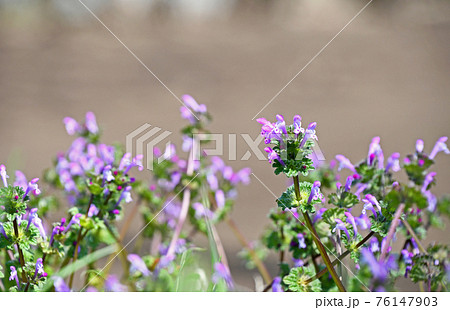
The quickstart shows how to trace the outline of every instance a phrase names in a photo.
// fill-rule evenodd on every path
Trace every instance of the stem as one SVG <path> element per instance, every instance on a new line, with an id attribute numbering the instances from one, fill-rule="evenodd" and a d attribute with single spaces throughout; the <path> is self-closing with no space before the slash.
<path id="1" fill-rule="evenodd" d="M 315 242 L 318 249 L 326 266 L 339 290 L 342 292 L 346 291 L 344 286 L 340 280 L 337 274 L 332 265 L 329 257 L 324 246 L 320 240 L 318 235 L 310 218 L 308 213 L 302 211 L 303 216 L 305 220 L 305 223 L 310 232 L 312 233 L 314 242 Z M 293 177 L 296 197 L 300 202 L 301 198 L 299 187 L 299 181 L 298 176 Z"/>
<path id="2" fill-rule="evenodd" d="M 383 248 L 382 246 L 381 253 L 379 259 L 380 261 L 384 261 L 387 255 L 387 251 L 394 235 L 396 229 L 399 223 L 399 221 L 405 207 L 405 204 L 402 203 L 398 208 L 395 213 L 389 229 L 388 233 L 386 237 L 386 243 L 385 241 Z"/>
<path id="3" fill-rule="evenodd" d="M 244 236 L 240 231 L 235 223 L 231 218 L 227 218 L 226 221 L 229 226 L 241 244 L 249 253 L 258 270 L 266 283 L 272 283 L 272 278 L 265 265 L 264 264 L 256 254 L 254 250 L 250 247 Z"/>
<path id="4" fill-rule="evenodd" d="M 305 281 L 305 283 L 309 283 L 319 278 L 324 275 L 327 271 L 329 269 L 325 268 L 309 279 Z M 370 239 L 375 233 L 372 230 L 368 235 L 355 246 L 355 249 L 357 249 Z M 350 250 L 346 250 L 345 252 L 340 255 L 337 259 L 332 262 L 332 266 L 334 266 L 343 259 L 351 252 Z"/>
<path id="5" fill-rule="evenodd" d="M 273 284 L 273 281 L 267 285 L 263 290 L 263 292 L 267 292 L 268 291 L 272 288 Z"/>
<path id="6" fill-rule="evenodd" d="M 228 272 L 231 276 L 231 273 L 226 255 L 222 242 L 215 226 L 211 223 L 210 227 L 211 227 L 213 237 L 215 244 L 216 242 L 216 247 L 220 258 L 220 262 L 228 269 Z"/>
<path id="7" fill-rule="evenodd" d="M 419 249 L 421 252 L 426 254 L 427 252 L 426 250 L 421 243 L 418 237 L 415 233 L 411 226 L 410 225 L 406 220 L 402 220 L 403 225 L 405 226 L 407 230 L 410 234 L 415 240 Z"/>
<path id="8" fill-rule="evenodd" d="M 83 228 L 81 226 L 77 237 L 76 245 L 74 251 L 74 256 L 72 261 L 74 262 L 77 260 L 78 256 L 78 251 L 81 241 L 86 234 L 87 232 L 83 235 L 82 236 L 82 232 Z M 73 281 L 75 272 L 72 272 L 69 279 L 69 285 L 68 283 L 70 290 L 72 287 Z"/>
<path id="9" fill-rule="evenodd" d="M 177 241 L 181 233 L 182 228 L 187 216 L 189 208 L 191 192 L 189 187 L 184 190 L 182 204 L 180 215 L 172 238 L 167 252 L 167 257 L 170 257 L 174 255 Z M 193 139 L 193 144 L 189 155 L 186 174 L 189 176 L 193 175 L 194 166 L 193 156 L 194 157 L 193 151 L 196 147 L 195 143 L 195 139 Z"/>
<path id="10" fill-rule="evenodd" d="M 19 262 L 22 268 L 22 272 L 21 275 L 23 283 L 28 282 L 27 278 L 25 274 L 25 261 L 23 253 L 21 249 L 18 241 L 16 241 L 16 245 L 18 250 L 19 256 Z M 18 225 L 17 222 L 17 218 L 15 217 L 13 222 L 14 232 L 17 239 L 18 239 L 19 235 Z"/>

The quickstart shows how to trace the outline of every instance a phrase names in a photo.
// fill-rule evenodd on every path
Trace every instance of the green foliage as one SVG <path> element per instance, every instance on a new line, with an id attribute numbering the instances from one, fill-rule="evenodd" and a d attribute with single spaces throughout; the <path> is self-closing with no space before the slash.
<path id="1" fill-rule="evenodd" d="M 432 290 L 437 290 L 440 285 L 444 284 L 445 286 L 449 283 L 446 275 L 446 271 L 444 262 L 448 259 L 448 247 L 443 245 L 432 245 L 427 250 L 427 254 L 420 254 L 413 257 L 413 264 L 412 268 L 410 272 L 410 277 L 413 282 L 418 282 L 423 281 L 429 284 Z"/>
<path id="2" fill-rule="evenodd" d="M 345 210 L 340 208 L 336 208 L 338 207 L 334 208 L 330 208 L 325 211 L 322 216 L 323 221 L 332 227 L 334 227 L 336 223 L 335 219 L 345 220 L 345 216 L 344 214 Z"/>
<path id="3" fill-rule="evenodd" d="M 299 208 L 303 212 L 307 212 L 314 213 L 315 211 L 314 204 L 322 203 L 320 199 L 311 200 L 311 203 L 307 203 L 309 198 L 313 184 L 307 181 L 299 183 L 299 187 L 300 199 L 297 199 L 294 185 L 291 185 L 277 200 L 278 207 L 284 210 L 287 208 L 290 209 Z"/>
<path id="4" fill-rule="evenodd" d="M 300 267 L 292 268 L 289 274 L 283 278 L 283 282 L 287 285 L 290 291 L 297 292 L 321 292 L 321 285 L 319 280 L 315 280 L 309 283 L 305 281 L 314 276 L 315 274 L 314 268 L 311 266 L 307 267 Z"/>
<path id="5" fill-rule="evenodd" d="M 350 192 L 344 191 L 343 192 L 342 189 L 337 193 L 333 193 L 328 196 L 329 200 L 328 203 L 337 206 L 341 208 L 350 208 L 354 206 L 359 203 L 359 201 L 358 197 L 354 194 Z"/>
<path id="6" fill-rule="evenodd" d="M 408 155 L 407 158 L 409 159 L 410 163 L 404 165 L 405 171 L 409 179 L 417 185 L 422 185 L 424 181 L 427 171 L 434 162 L 433 160 L 429 159 L 427 155 L 421 154 L 416 154 L 414 155 Z M 423 164 L 419 166 L 419 161 L 423 162 Z"/>

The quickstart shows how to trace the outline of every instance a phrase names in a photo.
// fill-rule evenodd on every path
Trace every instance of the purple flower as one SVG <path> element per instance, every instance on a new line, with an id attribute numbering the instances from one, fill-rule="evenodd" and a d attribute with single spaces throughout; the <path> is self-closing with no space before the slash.
<path id="1" fill-rule="evenodd" d="M 322 199 L 323 197 L 323 196 L 320 191 L 320 187 L 321 185 L 320 181 L 315 181 L 313 184 L 307 203 L 311 205 L 312 201 Z"/>
<path id="2" fill-rule="evenodd" d="M 34 178 L 29 182 L 24 195 L 23 198 L 24 200 L 27 197 L 30 191 L 34 191 L 32 192 L 36 195 L 38 195 L 40 194 L 40 190 L 39 190 L 37 182 L 39 181 L 39 178 Z"/>
<path id="3" fill-rule="evenodd" d="M 28 184 L 28 182 L 24 173 L 18 170 L 16 170 L 15 175 L 15 181 L 13 185 L 16 186 L 23 188 L 26 188 Z"/>
<path id="4" fill-rule="evenodd" d="M 115 148 L 112 146 L 107 145 L 103 144 L 99 144 L 98 146 L 98 150 L 99 156 L 107 165 L 111 165 L 113 164 L 115 160 L 115 155 L 114 157 L 115 152 Z"/>
<path id="5" fill-rule="evenodd" d="M 380 137 L 374 137 L 369 147 L 367 162 L 368 165 L 372 165 L 373 161 L 371 158 L 377 158 L 378 160 L 378 169 L 383 169 L 384 165 L 384 157 L 383 152 L 380 145 Z"/>
<path id="6" fill-rule="evenodd" d="M 216 191 L 215 196 L 216 201 L 217 205 L 218 208 L 221 209 L 225 206 L 225 196 L 223 191 L 219 189 L 219 190 Z"/>
<path id="7" fill-rule="evenodd" d="M 40 234 L 44 240 L 47 238 L 46 235 L 46 233 L 42 223 L 42 221 L 37 215 L 37 213 L 34 213 L 33 216 L 32 220 L 33 224 L 37 227 L 40 233 Z"/>
<path id="8" fill-rule="evenodd" d="M 322 208 L 317 211 L 315 216 L 313 220 L 313 223 L 317 222 L 318 220 L 322 218 L 323 214 L 327 209 L 326 208 Z"/>
<path id="9" fill-rule="evenodd" d="M 136 167 L 138 167 L 138 170 L 141 171 L 143 170 L 143 166 L 142 162 L 143 156 L 142 154 L 138 154 L 128 163 L 125 169 L 124 174 L 127 174 L 131 168 Z"/>
<path id="10" fill-rule="evenodd" d="M 358 226 L 364 230 L 365 230 L 371 227 L 371 223 L 369 219 L 365 214 L 362 214 L 358 217 L 354 217 L 355 221 Z"/>
<path id="11" fill-rule="evenodd" d="M 416 255 L 420 253 L 420 251 L 416 242 L 414 238 L 412 238 L 410 239 L 413 246 L 413 254 Z"/>
<path id="12" fill-rule="evenodd" d="M 195 112 L 198 113 L 206 113 L 207 111 L 207 109 L 205 105 L 203 104 L 198 104 L 195 99 L 191 96 L 186 94 L 187 95 L 183 95 L 182 98 L 183 102 L 191 109 Z"/>
<path id="13" fill-rule="evenodd" d="M 38 258 L 36 263 L 34 276 L 33 277 L 33 281 L 35 280 L 38 275 L 42 275 L 46 272 L 44 270 L 42 258 Z"/>
<path id="14" fill-rule="evenodd" d="M 0 223 L 0 232 L 5 238 L 5 239 L 9 240 L 9 239 L 4 229 L 4 227 L 2 223 Z"/>
<path id="15" fill-rule="evenodd" d="M 52 233 L 50 240 L 50 246 L 52 246 L 54 241 L 54 236 L 60 232 L 61 231 L 61 227 L 59 226 L 57 226 L 53 228 Z"/>
<path id="16" fill-rule="evenodd" d="M 55 289 L 56 292 L 69 292 L 71 291 L 69 287 L 65 283 L 63 278 L 58 276 L 52 276 L 53 282 Z"/>
<path id="17" fill-rule="evenodd" d="M 297 235 L 298 245 L 300 249 L 305 248 L 306 248 L 305 238 L 303 233 L 300 233 Z"/>
<path id="18" fill-rule="evenodd" d="M 129 254 L 127 257 L 131 264 L 130 269 L 131 267 L 131 272 L 139 271 L 140 272 L 145 276 L 149 276 L 150 274 L 150 272 L 147 267 L 145 263 L 139 255 L 135 254 Z"/>
<path id="19" fill-rule="evenodd" d="M 339 154 L 335 156 L 336 159 L 339 163 L 338 171 L 340 171 L 345 168 L 351 170 L 351 171 L 356 173 L 355 167 L 354 166 L 350 161 L 349 159 L 342 155 Z"/>
<path id="20" fill-rule="evenodd" d="M 103 180 L 106 182 L 110 182 L 114 180 L 115 179 L 111 170 L 111 165 L 108 165 L 104 167 L 103 174 Z"/>
<path id="21" fill-rule="evenodd" d="M 154 275 L 156 278 L 159 274 L 160 270 L 167 268 L 168 273 L 172 273 L 174 269 L 172 262 L 174 261 L 175 257 L 174 255 L 169 255 L 171 256 L 165 255 L 163 256 L 161 256 L 159 262 L 154 271 Z M 167 253 L 167 248 L 166 251 Z"/>
<path id="22" fill-rule="evenodd" d="M 16 268 L 14 266 L 10 266 L 10 275 L 9 280 L 11 281 L 15 280 L 17 285 L 18 289 L 20 289 L 20 283 L 18 277 Z"/>
<path id="23" fill-rule="evenodd" d="M 265 144 L 269 144 L 270 143 L 272 138 L 272 134 L 274 130 L 275 126 L 264 118 L 258 118 L 256 121 L 261 124 L 263 125 L 261 130 L 261 134 L 264 138 L 265 136 Z"/>
<path id="24" fill-rule="evenodd" d="M 412 258 L 414 255 L 413 253 L 408 251 L 407 249 L 403 249 L 401 252 L 402 256 L 402 258 L 406 266 L 405 275 L 405 279 L 410 271 L 411 271 L 413 263 Z"/>
<path id="25" fill-rule="evenodd" d="M 182 137 L 183 142 L 182 145 L 182 149 L 184 152 L 188 152 L 192 149 L 193 143 L 193 139 L 191 137 L 184 135 Z"/>
<path id="26" fill-rule="evenodd" d="M 376 259 L 370 250 L 366 248 L 361 249 L 362 257 L 362 262 L 369 266 L 372 273 L 374 282 L 380 285 L 384 284 L 384 282 L 388 279 L 389 271 L 397 268 L 394 257 L 390 256 L 386 261 L 377 261 Z"/>
<path id="27" fill-rule="evenodd" d="M 284 292 L 281 285 L 281 277 L 276 277 L 273 279 L 272 288 L 272 292 Z"/>
<path id="28" fill-rule="evenodd" d="M 372 253 L 375 253 L 381 250 L 380 247 L 378 239 L 375 237 L 373 237 L 370 241 L 369 248 Z"/>
<path id="29" fill-rule="evenodd" d="M 336 218 L 335 221 L 337 223 L 335 227 L 332 231 L 334 234 L 336 231 L 337 230 L 344 231 L 347 237 L 347 240 L 350 240 L 350 236 L 348 231 L 344 223 L 340 219 Z"/>
<path id="30" fill-rule="evenodd" d="M 353 226 L 354 236 L 353 236 L 355 240 L 357 238 L 358 230 L 357 232 L 357 227 L 355 219 L 351 213 L 349 212 L 344 212 L 344 213 L 347 217 L 347 223 L 351 224 Z"/>
<path id="31" fill-rule="evenodd" d="M 4 187 L 7 187 L 8 185 L 7 181 L 6 179 L 10 177 L 7 174 L 6 170 L 5 165 L 1 164 L 3 165 L 0 165 L 0 176 L 3 182 Z"/>
<path id="32" fill-rule="evenodd" d="M 416 142 L 416 152 L 418 153 L 422 153 L 422 152 L 424 148 L 424 141 L 422 139 L 418 139 Z"/>
<path id="33" fill-rule="evenodd" d="M 209 219 L 211 219 L 213 216 L 213 212 L 210 210 L 205 208 L 202 203 L 196 202 L 192 204 L 192 206 L 195 211 L 195 218 L 197 219 L 201 219 L 205 217 Z"/>
<path id="34" fill-rule="evenodd" d="M 211 156 L 211 169 L 213 172 L 222 171 L 224 169 L 225 165 L 225 164 L 221 158 L 217 156 L 213 156 L 212 158 Z"/>
<path id="35" fill-rule="evenodd" d="M 99 211 L 99 209 L 93 204 L 91 204 L 88 211 L 88 217 L 92 217 L 96 215 L 98 215 Z"/>
<path id="36" fill-rule="evenodd" d="M 348 176 L 346 182 L 345 187 L 345 191 L 348 192 L 351 190 L 352 183 L 354 180 L 353 176 Z"/>
<path id="37" fill-rule="evenodd" d="M 301 116 L 299 115 L 295 115 L 293 120 L 294 130 L 293 130 L 296 136 L 297 136 L 301 133 L 303 133 L 305 132 L 304 128 L 301 127 Z"/>
<path id="38" fill-rule="evenodd" d="M 366 214 L 366 210 L 371 210 L 376 218 L 377 216 L 377 211 L 374 207 L 374 205 L 375 205 L 380 213 L 381 215 L 381 207 L 380 205 L 374 196 L 370 194 L 368 194 L 364 197 L 366 198 L 361 200 L 364 202 L 364 206 L 362 212 L 364 214 Z"/>
<path id="39" fill-rule="evenodd" d="M 307 141 L 307 140 L 312 139 L 318 140 L 315 129 L 317 124 L 316 122 L 313 122 L 309 124 L 307 130 L 306 128 L 305 134 L 301 142 L 300 147 L 301 148 L 304 146 Z"/>
<path id="40" fill-rule="evenodd" d="M 123 199 L 125 202 L 126 203 L 130 203 L 132 200 L 131 194 L 130 192 L 132 188 L 130 187 L 132 186 L 127 186 L 123 192 L 122 191 L 121 195 L 118 200 L 116 204 L 117 207 L 121 202 Z"/>
<path id="41" fill-rule="evenodd" d="M 97 124 L 95 114 L 92 112 L 87 112 L 86 115 L 86 120 L 85 125 L 88 131 L 92 133 L 93 134 L 97 134 L 99 129 Z"/>
<path id="42" fill-rule="evenodd" d="M 80 225 L 80 219 L 82 215 L 83 214 L 78 213 L 74 215 L 71 219 L 67 226 L 66 231 L 68 231 L 72 225 Z"/>
<path id="43" fill-rule="evenodd" d="M 400 155 L 397 151 L 396 153 L 394 153 L 388 158 L 387 163 L 385 170 L 386 174 L 391 168 L 394 172 L 398 172 L 401 168 L 400 167 L 399 161 Z"/>
<path id="44" fill-rule="evenodd" d="M 222 279 L 224 280 L 228 288 L 231 289 L 234 287 L 232 278 L 230 273 L 227 267 L 223 264 L 219 262 L 218 262 L 214 264 L 214 269 L 215 271 L 212 277 L 212 281 L 216 284 Z"/>
<path id="45" fill-rule="evenodd" d="M 105 281 L 105 291 L 110 292 L 123 292 L 127 291 L 127 287 L 119 282 L 119 281 L 116 275 L 108 275 L 108 276 Z"/>
<path id="46" fill-rule="evenodd" d="M 198 121 L 194 114 L 204 114 L 208 111 L 205 105 L 197 103 L 194 98 L 189 95 L 184 95 L 183 94 L 182 99 L 185 105 L 180 108 L 180 110 L 182 118 L 189 120 L 190 123 L 194 124 Z"/>
<path id="47" fill-rule="evenodd" d="M 427 210 L 431 212 L 434 212 L 436 208 L 437 203 L 437 199 L 436 196 L 431 193 L 431 191 L 425 191 L 423 193 L 427 199 L 428 205 Z"/>
<path id="48" fill-rule="evenodd" d="M 238 171 L 237 173 L 233 174 L 233 175 L 230 181 L 233 185 L 235 185 L 240 182 L 246 185 L 248 185 L 250 182 L 251 169 L 247 167 Z"/>
<path id="49" fill-rule="evenodd" d="M 357 190 L 355 191 L 355 195 L 357 196 L 359 200 L 361 199 L 360 196 L 360 194 L 364 192 L 364 190 L 368 188 L 368 184 L 360 183 L 359 183 L 355 186 L 357 186 Z"/>
<path id="50" fill-rule="evenodd" d="M 450 154 L 450 151 L 447 146 L 446 143 L 448 139 L 446 136 L 439 138 L 432 150 L 432 151 L 429 156 L 430 159 L 434 159 L 434 158 L 438 153 L 443 151 L 446 154 Z"/>
<path id="51" fill-rule="evenodd" d="M 80 126 L 77 121 L 70 117 L 65 117 L 63 120 L 66 130 L 69 135 L 74 135 L 74 134 L 79 132 L 80 130 Z"/>
<path id="52" fill-rule="evenodd" d="M 263 150 L 268 153 L 268 155 L 269 163 L 273 163 L 274 159 L 275 160 L 279 161 L 282 165 L 285 165 L 276 151 L 269 147 L 267 147 Z"/>
<path id="53" fill-rule="evenodd" d="M 301 259 L 296 259 L 294 258 L 292 259 L 294 263 L 294 267 L 300 267 L 304 266 L 304 261 Z"/>
<path id="54" fill-rule="evenodd" d="M 425 177 L 423 186 L 422 187 L 422 192 L 424 192 L 428 190 L 429 185 L 433 182 L 435 177 L 437 173 L 435 172 L 429 172 Z"/>

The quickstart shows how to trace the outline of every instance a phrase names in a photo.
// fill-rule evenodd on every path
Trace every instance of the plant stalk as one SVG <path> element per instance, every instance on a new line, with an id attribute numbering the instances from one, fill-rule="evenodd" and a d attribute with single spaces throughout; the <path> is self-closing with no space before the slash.
<path id="1" fill-rule="evenodd" d="M 320 240 L 318 235 L 310 218 L 308 213 L 302 211 L 303 216 L 305 220 L 305 224 L 313 236 L 313 239 L 315 243 L 326 266 L 339 290 L 339 291 L 344 292 L 346 291 L 344 286 L 340 280 L 332 264 L 324 246 Z M 293 177 L 296 197 L 299 201 L 301 198 L 299 186 L 299 181 L 298 176 Z"/>
<path id="2" fill-rule="evenodd" d="M 399 222 L 401 216 L 406 205 L 402 203 L 398 208 L 395 213 L 386 237 L 386 243 L 385 241 L 383 248 L 382 246 L 381 253 L 379 259 L 380 261 L 384 261 L 387 255 L 388 249 L 393 238 L 394 234 Z"/>
<path id="3" fill-rule="evenodd" d="M 22 268 L 22 274 L 21 272 L 22 281 L 24 282 L 28 282 L 27 278 L 25 274 L 25 261 L 23 253 L 21 249 L 18 241 L 17 240 L 16 245 L 18 250 L 19 256 L 19 262 Z M 13 223 L 14 232 L 17 239 L 19 237 L 19 233 L 17 221 L 17 219 L 15 216 Z"/>
<path id="4" fill-rule="evenodd" d="M 305 283 L 309 283 L 323 276 L 329 270 L 326 268 L 324 268 L 314 276 L 309 279 L 305 281 Z M 350 254 L 350 251 L 348 250 L 344 251 L 339 257 L 332 262 L 332 266 L 334 266 L 338 263 L 348 255 Z M 361 246 L 371 238 L 375 233 L 372 230 L 367 236 L 356 245 L 355 249 L 359 248 Z"/>
<path id="5" fill-rule="evenodd" d="M 415 241 L 416 241 L 418 247 L 421 252 L 426 254 L 427 252 L 426 250 L 421 243 L 418 237 L 415 233 L 411 226 L 410 225 L 406 220 L 402 220 L 402 223 Z"/>

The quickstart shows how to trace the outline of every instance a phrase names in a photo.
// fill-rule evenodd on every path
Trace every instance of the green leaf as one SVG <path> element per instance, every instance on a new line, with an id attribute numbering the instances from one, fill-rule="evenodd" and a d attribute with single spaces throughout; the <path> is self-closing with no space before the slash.
<path id="1" fill-rule="evenodd" d="M 314 213 L 315 211 L 314 204 L 322 203 L 320 199 L 315 199 L 308 205 L 308 200 L 310 195 L 313 184 L 305 181 L 306 182 L 300 182 L 299 185 L 300 199 L 298 200 L 296 196 L 295 189 L 294 185 L 291 185 L 277 200 L 278 207 L 282 208 L 284 211 L 286 208 L 290 209 L 299 207 L 303 212 L 307 212 Z"/>
<path id="2" fill-rule="evenodd" d="M 336 225 L 336 223 L 335 219 L 340 219 L 344 221 L 345 219 L 345 214 L 344 214 L 346 210 L 341 208 L 335 207 L 336 208 L 331 208 L 325 211 L 322 216 L 323 221 L 329 225 L 332 226 Z"/>
<path id="3" fill-rule="evenodd" d="M 321 285 L 319 280 L 317 279 L 309 283 L 306 283 L 306 279 L 307 280 L 315 275 L 314 266 L 310 266 L 306 267 L 298 267 L 291 269 L 289 274 L 283 278 L 283 282 L 288 286 L 289 290 L 296 292 L 321 292 Z"/>
<path id="4" fill-rule="evenodd" d="M 386 221 L 385 217 L 381 215 L 377 215 L 379 216 L 375 219 L 374 216 L 370 216 L 371 228 L 370 226 L 371 231 L 372 231 L 379 234 L 380 236 L 385 237 L 387 236 L 390 225 L 390 222 Z"/>

